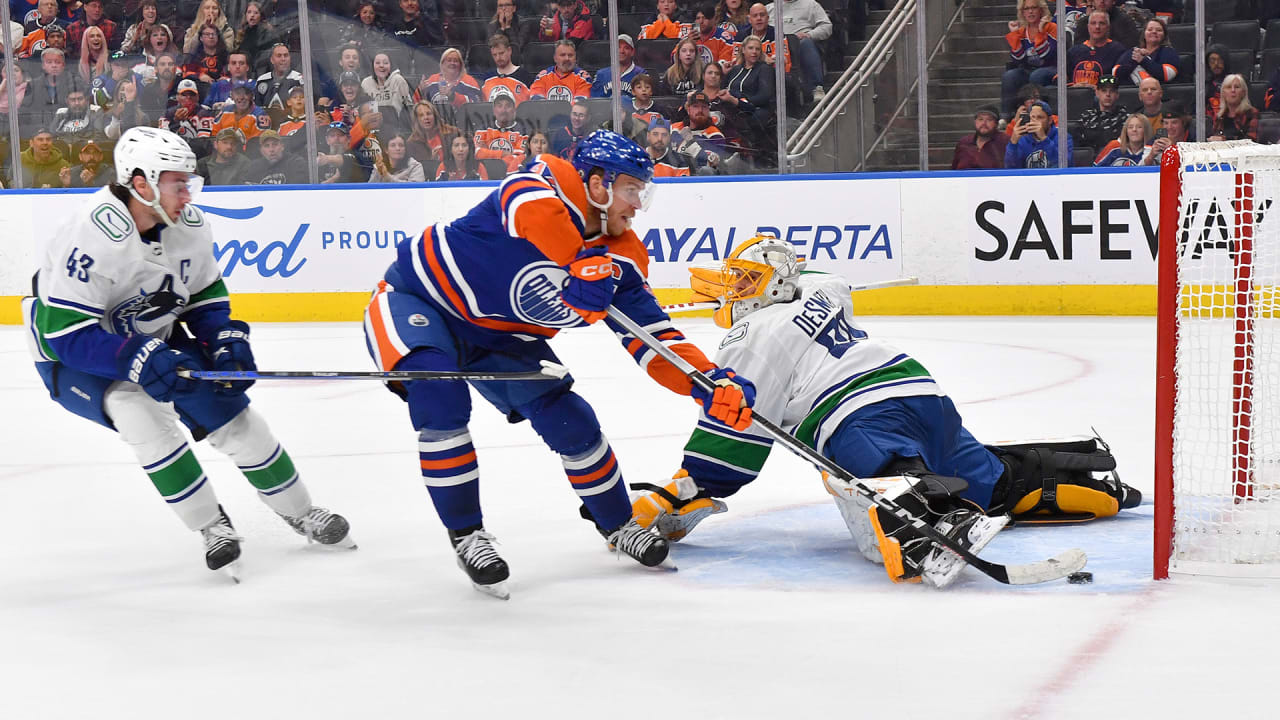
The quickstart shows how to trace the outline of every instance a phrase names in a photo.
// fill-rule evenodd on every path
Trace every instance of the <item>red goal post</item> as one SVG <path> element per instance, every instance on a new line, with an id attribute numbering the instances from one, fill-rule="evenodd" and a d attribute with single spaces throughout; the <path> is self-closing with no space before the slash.
<path id="1" fill-rule="evenodd" d="M 1160 580 L 1172 573 L 1225 576 L 1280 577 L 1280 296 L 1280 227 L 1267 215 L 1280 190 L 1280 148 L 1243 141 L 1179 144 L 1162 155 L 1159 227 L 1154 554 L 1152 575 Z"/>

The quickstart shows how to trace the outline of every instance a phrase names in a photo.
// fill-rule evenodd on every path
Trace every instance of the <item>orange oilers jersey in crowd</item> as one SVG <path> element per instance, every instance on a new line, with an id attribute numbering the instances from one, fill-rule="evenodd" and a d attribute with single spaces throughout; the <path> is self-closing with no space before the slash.
<path id="1" fill-rule="evenodd" d="M 669 38 L 674 39 L 687 37 L 695 26 L 691 23 L 683 23 L 664 18 L 660 18 L 651 23 L 643 25 L 636 39 L 648 39 Z"/>
<path id="2" fill-rule="evenodd" d="M 734 44 L 726 42 L 718 37 L 703 39 L 698 40 L 699 53 L 704 63 L 718 62 L 722 67 L 727 68 L 732 65 L 734 57 Z"/>
<path id="3" fill-rule="evenodd" d="M 270 129 L 271 123 L 270 117 L 260 108 L 254 106 L 250 112 L 242 117 L 237 118 L 234 111 L 224 111 L 211 128 L 211 135 L 216 136 L 219 131 L 228 128 L 238 128 L 242 133 L 246 140 L 258 136 L 262 130 Z"/>
<path id="4" fill-rule="evenodd" d="M 586 71 L 576 68 L 571 72 L 564 74 L 560 73 L 553 67 L 542 71 L 532 85 L 530 91 L 532 96 L 549 100 L 571 101 L 577 98 L 589 98 L 591 91 L 591 81 L 590 76 Z"/>
<path id="5" fill-rule="evenodd" d="M 409 292 L 438 307 L 455 336 L 480 347 L 518 353 L 524 342 L 552 337 L 561 329 L 586 325 L 584 319 L 561 301 L 561 289 L 568 276 L 564 268 L 586 247 L 604 245 L 612 258 L 617 285 L 613 304 L 702 371 L 715 366 L 673 326 L 647 285 L 648 251 L 631 229 L 618 236 L 600 236 L 584 241 L 584 214 L 597 211 L 588 204 L 583 181 L 570 163 L 550 155 L 541 155 L 525 171 L 509 176 L 488 196 L 465 215 L 449 223 L 440 223 L 397 245 L 397 259 L 388 270 L 384 281 L 400 292 Z M 692 387 L 686 376 L 609 319 L 605 320 L 635 361 L 657 381 L 678 393 L 688 395 Z"/>
<path id="6" fill-rule="evenodd" d="M 518 106 L 526 100 L 530 98 L 531 92 L 529 87 L 519 80 L 513 77 L 494 77 L 485 81 L 481 89 L 482 101 L 487 102 L 493 102 L 495 98 L 501 95 L 507 95 L 513 98 L 514 102 Z"/>
<path id="7" fill-rule="evenodd" d="M 527 151 L 528 132 L 517 122 L 505 129 L 494 127 L 479 130 L 474 134 L 475 156 L 481 159 L 501 159 L 506 163 L 508 172 L 513 172 L 525 158 Z"/>
<path id="8" fill-rule="evenodd" d="M 281 137 L 288 137 L 300 131 L 305 127 L 306 121 L 306 116 L 295 118 L 291 116 L 282 121 L 278 128 L 278 132 Z"/>

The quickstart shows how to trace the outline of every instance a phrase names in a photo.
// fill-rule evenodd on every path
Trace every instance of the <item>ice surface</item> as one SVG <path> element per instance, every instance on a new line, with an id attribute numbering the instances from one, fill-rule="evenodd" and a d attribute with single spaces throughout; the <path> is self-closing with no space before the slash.
<path id="1" fill-rule="evenodd" d="M 1075 545 L 1089 552 L 1094 585 L 1001 586 L 969 569 L 946 591 L 893 584 L 860 557 L 813 470 L 777 450 L 759 480 L 729 500 L 729 513 L 711 518 L 672 551 L 680 572 L 650 571 L 611 555 L 577 510 L 559 464 L 525 424 L 514 426 L 479 400 L 471 423 L 483 475 L 486 522 L 513 570 L 509 603 L 477 594 L 456 566 L 416 469 L 416 444 L 404 406 L 377 383 L 354 381 L 259 382 L 253 400 L 289 449 L 318 503 L 348 516 L 360 548 L 352 553 L 308 547 L 260 503 L 230 463 L 203 445 L 196 447 L 245 543 L 243 585 L 204 569 L 200 541 L 162 504 L 120 440 L 50 403 L 26 355 L 19 327 L 0 327 L 0 507 L 6 539 L 0 552 L 0 718 L 604 718 L 1020 718 L 1275 717 L 1280 669 L 1280 583 L 1264 581 L 1150 581 L 1151 508 L 1075 528 L 1015 528 L 997 537 L 983 555 L 1002 561 L 1040 559 Z M 1124 480 L 1151 493 L 1155 323 L 1148 319 L 947 318 L 864 318 L 867 328 L 918 357 L 952 395 L 974 434 L 987 441 L 1097 431 L 1112 444 Z M 696 412 L 692 403 L 655 388 L 602 328 L 563 333 L 554 343 L 603 422 L 629 481 L 669 478 Z M 262 369 L 369 369 L 358 324 L 259 324 L 254 347 Z M 719 333 L 706 319 L 680 323 L 703 348 L 713 349 Z"/>

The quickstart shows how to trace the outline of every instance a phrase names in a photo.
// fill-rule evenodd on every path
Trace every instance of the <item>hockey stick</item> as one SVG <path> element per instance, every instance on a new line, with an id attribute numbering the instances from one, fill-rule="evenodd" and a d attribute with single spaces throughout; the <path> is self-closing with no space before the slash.
<path id="1" fill-rule="evenodd" d="M 850 483 L 858 494 L 884 511 L 891 514 L 933 542 L 957 554 L 973 567 L 999 582 L 1012 585 L 1036 584 L 1064 578 L 1084 567 L 1087 560 L 1085 553 L 1078 549 L 1071 549 L 1045 560 L 1024 564 L 1005 565 L 984 560 L 939 532 L 934 528 L 899 505 L 866 486 L 851 474 L 761 415 L 752 413 L 753 424 L 760 428 L 789 450 L 832 475 Z M 657 340 L 623 312 L 611 306 L 607 312 L 611 318 L 644 344 L 687 376 L 695 385 L 709 392 L 715 390 L 716 384 L 686 360 Z"/>
<path id="2" fill-rule="evenodd" d="M 859 284 L 851 286 L 851 291 L 858 291 L 919 284 L 919 278 L 914 276 L 895 279 Z M 668 314 L 672 313 L 689 312 L 704 310 L 714 310 L 720 307 L 720 303 L 716 301 L 703 301 L 668 305 L 664 305 L 661 309 Z"/>
<path id="3" fill-rule="evenodd" d="M 350 380 L 366 379 L 381 380 L 460 380 L 483 381 L 533 381 L 561 379 L 567 375 L 568 369 L 563 365 L 543 360 L 541 371 L 519 372 L 421 371 L 202 371 L 178 370 L 179 376 L 193 379 L 223 381 L 267 379 L 305 379 Z"/>

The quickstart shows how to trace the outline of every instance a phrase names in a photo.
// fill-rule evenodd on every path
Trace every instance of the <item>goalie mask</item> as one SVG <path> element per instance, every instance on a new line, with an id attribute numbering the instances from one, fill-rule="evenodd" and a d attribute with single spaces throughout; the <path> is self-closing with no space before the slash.
<path id="1" fill-rule="evenodd" d="M 792 245 L 767 234 L 758 234 L 733 250 L 718 269 L 691 267 L 691 288 L 695 291 L 695 301 L 718 300 L 722 306 L 713 314 L 716 325 L 727 329 L 751 313 L 777 302 L 791 302 L 798 294 L 797 281 L 804 265 L 803 260 L 797 258 Z"/>

